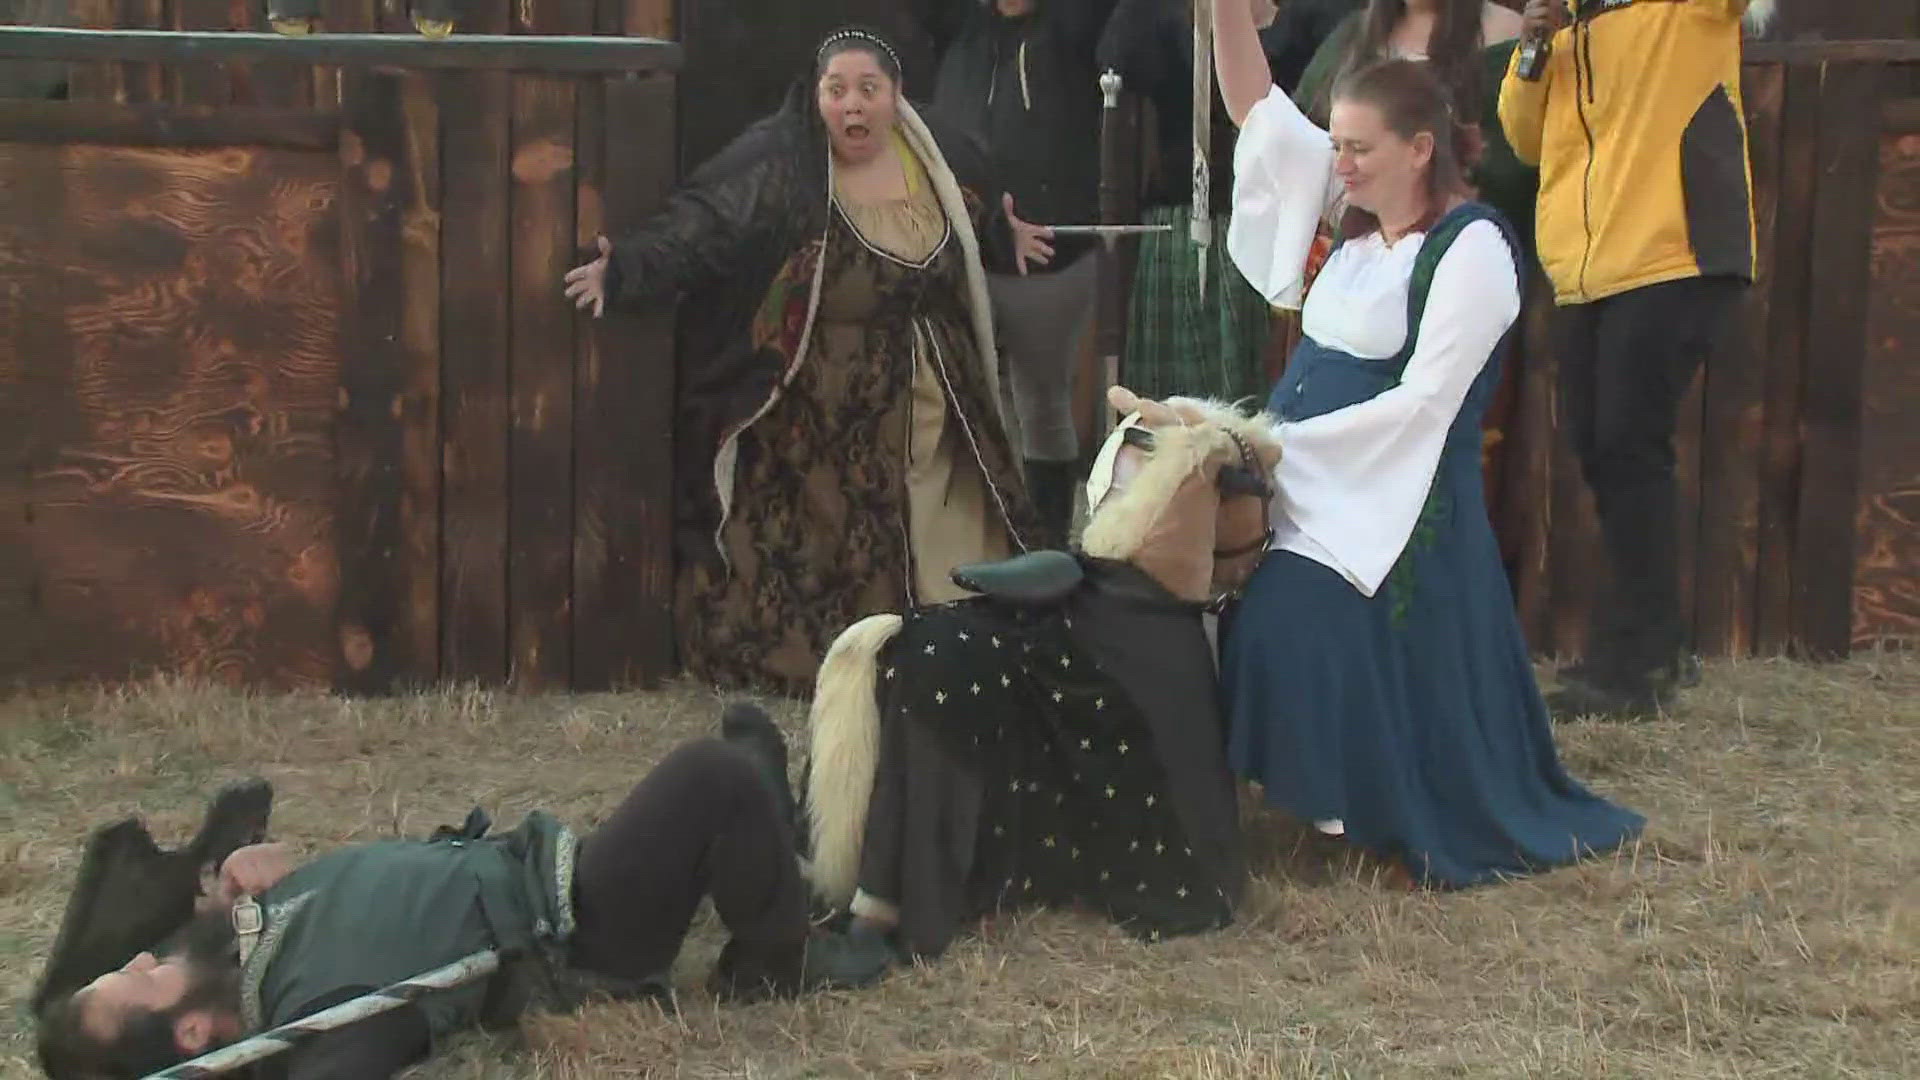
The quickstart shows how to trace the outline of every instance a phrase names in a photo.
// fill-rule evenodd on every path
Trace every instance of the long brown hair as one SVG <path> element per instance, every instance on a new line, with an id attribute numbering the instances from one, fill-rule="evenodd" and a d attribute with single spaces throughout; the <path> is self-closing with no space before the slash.
<path id="1" fill-rule="evenodd" d="M 1480 51 L 1483 47 L 1484 0 L 1437 0 L 1436 18 L 1425 56 L 1449 91 L 1455 108 L 1463 114 L 1478 110 L 1483 90 Z M 1387 46 L 1395 28 L 1408 14 L 1407 0 L 1370 0 L 1360 18 L 1360 26 L 1341 65 L 1339 79 L 1388 57 Z"/>
<path id="2" fill-rule="evenodd" d="M 1479 127 L 1461 122 L 1448 93 L 1429 63 L 1395 58 L 1369 65 L 1342 78 L 1333 91 L 1332 100 L 1370 105 L 1380 112 L 1387 127 L 1402 139 L 1411 140 L 1424 131 L 1432 137 L 1433 149 L 1426 176 L 1427 209 L 1415 225 L 1416 231 L 1428 229 L 1444 213 L 1450 200 L 1473 194 L 1465 172 L 1479 152 Z M 1379 229 L 1378 217 L 1368 211 L 1349 205 L 1339 222 L 1342 236 L 1350 239 Z"/>

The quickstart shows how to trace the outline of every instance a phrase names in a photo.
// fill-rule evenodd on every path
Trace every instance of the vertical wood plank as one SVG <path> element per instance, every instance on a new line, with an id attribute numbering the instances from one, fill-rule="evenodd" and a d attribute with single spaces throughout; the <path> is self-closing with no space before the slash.
<path id="1" fill-rule="evenodd" d="M 664 303 L 647 312 L 579 323 L 575 394 L 574 622 L 574 687 L 585 690 L 655 684 L 672 669 L 671 476 L 674 353 L 671 311 Z M 637 81 L 618 77 L 582 86 L 579 96 L 579 183 L 575 240 L 578 250 L 590 251 L 601 233 L 633 227 L 659 207 L 675 177 L 673 154 L 660 151 L 674 145 L 673 81 L 665 77 Z M 626 29 L 627 9 L 622 0 L 597 0 L 595 30 L 618 35 Z"/>
<path id="2" fill-rule="evenodd" d="M 1914 361 L 1920 346 L 1920 124 L 1905 131 L 1887 131 L 1881 146 L 1881 177 L 1874 236 L 1872 300 L 1868 323 L 1871 342 L 1863 401 L 1861 502 L 1853 627 L 1854 647 L 1869 647 L 1886 641 L 1920 643 L 1920 424 L 1915 423 L 1920 397 L 1920 364 Z"/>
<path id="3" fill-rule="evenodd" d="M 166 100 L 167 73 L 164 66 L 156 63 L 125 63 L 120 65 L 122 100 L 132 103 L 150 103 Z M 164 29 L 167 24 L 165 0 L 116 0 L 115 24 L 122 29 Z"/>
<path id="4" fill-rule="evenodd" d="M 621 624 L 625 622 L 629 598 L 607 590 L 611 519 L 622 510 L 619 479 L 624 472 L 623 448 L 610 423 L 609 398 L 617 392 L 620 373 L 608 369 L 632 358 L 612 337 L 598 328 L 582 322 L 576 314 L 574 369 L 574 482 L 572 576 L 572 688 L 582 690 L 604 690 L 616 684 L 616 671 L 623 669 Z M 592 78 L 576 84 L 575 252 L 587 253 L 607 227 L 604 210 L 606 129 L 604 81 Z M 592 0 L 594 30 L 615 33 L 624 22 L 624 10 L 617 4 Z M 584 261 L 584 254 L 568 262 Z"/>
<path id="5" fill-rule="evenodd" d="M 347 346 L 341 366 L 341 404 L 336 430 L 339 488 L 336 527 L 340 569 L 338 686 L 352 693 L 388 693 L 415 667 L 405 621 L 409 587 L 404 549 L 405 435 L 408 354 L 402 339 L 404 280 L 401 255 L 405 209 L 411 201 L 401 79 L 393 74 L 356 70 L 343 79 L 341 256 L 343 325 Z"/>
<path id="6" fill-rule="evenodd" d="M 269 62 L 235 61 L 228 64 L 231 92 L 236 103 L 267 107 L 300 108 L 312 106 L 316 77 L 312 66 Z M 235 9 L 240 18 L 235 21 L 242 27 L 257 32 L 273 32 L 267 17 L 264 0 L 233 0 L 241 6 Z"/>
<path id="7" fill-rule="evenodd" d="M 1791 648 L 1793 633 L 1793 574 L 1801 451 L 1800 414 L 1801 372 L 1808 350 L 1808 314 L 1812 282 L 1812 263 L 1805 256 L 1775 260 L 1766 335 L 1765 404 L 1759 492 L 1759 526 L 1755 606 L 1755 650 L 1763 654 L 1779 654 Z M 1795 66 L 1784 70 L 1778 191 L 1773 250 L 1781 252 L 1809 253 L 1812 239 L 1821 76 L 1818 67 Z"/>
<path id="8" fill-rule="evenodd" d="M 410 677 L 428 682 L 439 679 L 441 514 L 440 409 L 441 316 L 440 111 L 435 78 L 429 73 L 411 72 L 401 76 L 402 122 L 407 178 L 401 223 L 401 344 L 405 357 L 402 457 L 403 482 L 402 520 L 404 576 L 409 588 L 402 617 L 409 640 Z"/>
<path id="9" fill-rule="evenodd" d="M 1765 335 L 1771 308 L 1781 162 L 1781 123 L 1786 75 L 1780 65 L 1749 66 L 1743 90 L 1755 198 L 1756 278 L 1727 333 L 1708 362 L 1702 444 L 1702 482 L 1694 618 L 1696 649 L 1709 656 L 1745 655 L 1753 651 L 1758 540 L 1759 469 L 1764 419 L 1765 375 L 1770 344 Z"/>
<path id="10" fill-rule="evenodd" d="M 529 689 L 568 686 L 572 673 L 573 431 L 575 323 L 560 296 L 560 283 L 574 256 L 575 94 L 571 81 L 551 76 L 516 73 L 512 83 L 511 188 L 511 301 L 508 612 L 510 675 L 515 685 Z M 578 33 L 590 26 L 591 12 L 576 1 L 550 0 L 517 8 L 515 31 L 534 33 Z"/>
<path id="11" fill-rule="evenodd" d="M 400 75 L 404 165 L 409 178 L 401 224 L 401 343 L 405 358 L 402 425 L 401 573 L 408 588 L 400 617 L 413 667 L 405 674 L 410 681 L 433 682 L 440 676 L 441 436 L 440 429 L 441 235 L 441 164 L 439 83 L 431 72 L 411 71 Z M 374 29 L 386 33 L 415 34 L 406 0 L 377 0 L 370 13 Z"/>
<path id="12" fill-rule="evenodd" d="M 0 645 L 0 688 L 44 678 L 41 653 L 46 639 L 42 616 L 40 569 L 34 553 L 37 517 L 33 475 L 50 453 L 49 402 L 70 380 L 65 275 L 45 268 L 49 255 L 64 265 L 71 234 L 58 226 L 66 213 L 66 192 L 57 147 L 0 146 L 0 206 L 34 206 L 33 214 L 0 214 L 0 617 L 12 619 Z"/>
<path id="13" fill-rule="evenodd" d="M 674 494 L 676 333 L 672 307 L 664 303 L 635 318 L 630 348 L 634 363 L 625 366 L 634 421 L 626 434 L 632 446 L 624 497 L 631 503 L 625 518 L 626 535 L 612 534 L 620 576 L 611 580 L 634 597 L 631 659 L 640 683 L 651 686 L 678 669 L 673 614 L 676 563 L 674 551 Z M 609 81 L 606 100 L 605 213 L 610 224 L 637 223 L 658 210 L 689 163 L 662 151 L 678 143 L 678 108 L 686 87 L 675 75 Z M 683 36 L 673 0 L 624 0 L 626 35 L 670 39 Z"/>
<path id="14" fill-rule="evenodd" d="M 172 64 L 166 72 L 169 85 L 169 99 L 183 104 L 220 106 L 233 101 L 232 84 L 227 64 L 220 61 Z M 175 30 L 234 30 L 236 12 L 229 0 L 171 0 L 171 25 Z"/>
<path id="15" fill-rule="evenodd" d="M 70 96 L 71 65 L 61 61 L 8 60 L 0 63 L 0 97 L 45 100 L 58 100 Z M 0 26 L 71 26 L 74 20 L 69 0 L 0 0 Z"/>
<path id="16" fill-rule="evenodd" d="M 454 224 L 442 233 L 442 421 L 441 670 L 443 678 L 501 684 L 507 673 L 508 412 L 510 397 L 508 359 L 510 325 L 504 300 L 509 294 L 509 127 L 511 115 L 510 76 L 504 72 L 451 71 L 440 74 L 443 109 L 443 220 Z M 476 33 L 505 33 L 509 25 L 508 0 L 487 0 L 468 9 L 461 28 Z"/>
<path id="17" fill-rule="evenodd" d="M 1827 65 L 1821 90 L 1818 181 L 1810 259 L 1819 287 L 1811 293 L 1808 337 L 1822 360 L 1803 369 L 1802 410 L 1803 452 L 1794 570 L 1794 622 L 1798 648 L 1816 658 L 1842 657 L 1850 651 L 1861 439 L 1860 430 L 1874 193 L 1878 169 L 1881 70 L 1878 65 L 1847 63 Z"/>
<path id="18" fill-rule="evenodd" d="M 382 0 L 321 0 L 321 31 L 329 33 L 363 33 L 376 31 L 380 26 L 379 5 Z M 321 108 L 330 108 L 343 102 L 345 69 L 335 65 L 316 65 L 310 69 L 313 102 Z"/>
<path id="19" fill-rule="evenodd" d="M 1503 546 L 1511 552 L 1509 572 L 1519 619 L 1529 644 L 1536 652 L 1552 648 L 1550 550 L 1553 519 L 1553 464 L 1556 442 L 1549 322 L 1554 304 L 1551 284 L 1537 264 L 1530 264 L 1526 299 L 1514 348 L 1520 355 L 1518 396 L 1506 459 L 1506 494 L 1503 518 L 1496 525 L 1504 531 Z"/>
<path id="20" fill-rule="evenodd" d="M 112 61 L 71 63 L 69 78 L 69 97 L 74 100 L 123 100 L 122 71 Z M 69 14 L 74 25 L 86 29 L 115 29 L 119 14 L 115 0 L 69 0 Z"/>

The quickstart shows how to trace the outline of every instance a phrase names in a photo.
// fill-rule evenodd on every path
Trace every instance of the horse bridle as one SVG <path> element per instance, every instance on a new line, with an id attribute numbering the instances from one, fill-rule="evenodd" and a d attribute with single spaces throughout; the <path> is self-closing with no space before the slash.
<path id="1" fill-rule="evenodd" d="M 1270 548 L 1275 533 L 1271 523 L 1271 504 L 1274 494 L 1272 483 L 1246 439 L 1238 433 L 1229 430 L 1225 433 L 1232 439 L 1242 459 L 1239 468 L 1221 470 L 1220 485 L 1222 498 L 1254 496 L 1261 500 L 1262 519 L 1269 523 L 1257 539 L 1230 549 L 1214 549 L 1214 561 L 1244 557 Z M 1245 587 L 1250 574 L 1233 588 L 1222 592 L 1204 605 L 1202 610 L 1220 616 Z"/>
<path id="2" fill-rule="evenodd" d="M 1250 542 L 1231 549 L 1215 549 L 1212 554 L 1216 560 L 1240 558 L 1265 549 L 1271 545 L 1274 534 L 1270 521 L 1271 502 L 1274 494 L 1273 487 L 1247 440 L 1238 433 L 1227 429 L 1226 434 L 1234 443 L 1241 457 L 1241 471 L 1229 472 L 1223 470 L 1220 480 L 1222 498 L 1255 496 L 1261 500 L 1263 516 L 1270 523 L 1261 536 Z"/>

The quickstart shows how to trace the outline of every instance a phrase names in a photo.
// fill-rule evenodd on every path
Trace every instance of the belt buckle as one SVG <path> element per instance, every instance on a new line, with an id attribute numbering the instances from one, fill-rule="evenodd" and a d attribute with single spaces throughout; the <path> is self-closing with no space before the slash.
<path id="1" fill-rule="evenodd" d="M 243 897 L 231 908 L 231 920 L 236 934 L 240 960 L 242 964 L 247 962 L 264 927 L 264 916 L 260 905 L 252 897 Z"/>

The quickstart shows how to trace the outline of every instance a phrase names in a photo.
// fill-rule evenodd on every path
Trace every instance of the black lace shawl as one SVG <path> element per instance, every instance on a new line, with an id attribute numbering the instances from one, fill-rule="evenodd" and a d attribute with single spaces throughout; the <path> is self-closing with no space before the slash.
<path id="1" fill-rule="evenodd" d="M 675 398 L 676 547 L 683 557 L 710 553 L 712 530 L 719 520 L 711 468 L 723 433 L 752 415 L 776 389 L 791 359 L 773 347 L 755 345 L 749 332 L 756 311 L 781 275 L 794 272 L 794 256 L 824 235 L 828 221 L 828 142 L 809 82 L 796 82 L 779 111 L 755 123 L 687 178 L 656 216 L 615 241 L 606 284 L 610 307 L 625 311 L 678 294 Z M 934 115 L 920 113 L 960 187 L 973 196 L 982 261 L 990 272 L 1012 269 L 1012 235 L 999 209 L 1001 197 L 986 156 L 977 143 Z"/>

